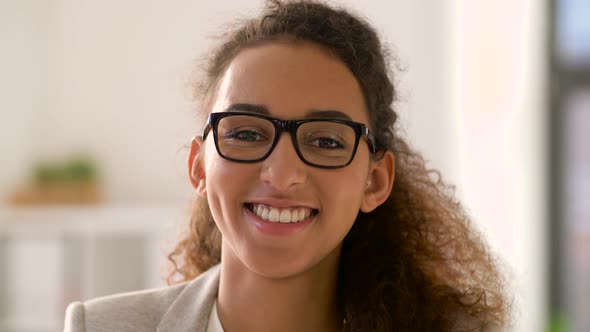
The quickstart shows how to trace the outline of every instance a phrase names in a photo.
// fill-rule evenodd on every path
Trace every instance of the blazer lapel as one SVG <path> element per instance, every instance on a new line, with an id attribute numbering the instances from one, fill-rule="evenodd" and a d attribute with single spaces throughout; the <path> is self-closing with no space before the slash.
<path id="1" fill-rule="evenodd" d="M 164 315 L 157 328 L 157 332 L 202 332 L 206 331 L 209 317 L 213 304 L 218 292 L 220 272 L 220 265 L 216 265 L 188 283 L 184 290 L 182 291 Z"/>

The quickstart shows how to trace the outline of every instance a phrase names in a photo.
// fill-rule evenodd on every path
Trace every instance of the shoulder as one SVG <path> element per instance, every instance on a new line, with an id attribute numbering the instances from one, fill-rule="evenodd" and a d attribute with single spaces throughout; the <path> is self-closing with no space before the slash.
<path id="1" fill-rule="evenodd" d="M 85 302 L 75 302 L 69 305 L 66 314 L 66 331 L 113 331 L 154 330 L 163 315 L 185 287 L 186 283 L 168 287 L 144 291 L 119 294 L 95 299 Z"/>
<path id="2" fill-rule="evenodd" d="M 213 302 L 217 293 L 218 281 L 218 267 L 214 267 L 190 282 L 167 287 L 107 296 L 83 302 L 75 302 L 69 305 L 66 313 L 65 332 L 138 331 L 148 330 L 153 331 L 165 321 L 167 316 L 173 316 L 177 319 L 183 317 L 182 312 L 189 302 L 192 309 L 203 311 L 208 316 L 209 311 L 208 304 Z"/>

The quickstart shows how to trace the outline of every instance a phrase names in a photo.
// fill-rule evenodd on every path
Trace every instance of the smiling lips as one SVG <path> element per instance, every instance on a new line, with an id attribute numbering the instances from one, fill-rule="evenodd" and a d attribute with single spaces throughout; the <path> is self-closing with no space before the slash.
<path id="1" fill-rule="evenodd" d="M 247 205 L 248 209 L 263 220 L 276 223 L 297 223 L 306 219 L 313 214 L 317 212 L 312 209 L 303 207 L 287 208 L 278 208 L 263 204 L 257 204 L 251 203 Z"/>

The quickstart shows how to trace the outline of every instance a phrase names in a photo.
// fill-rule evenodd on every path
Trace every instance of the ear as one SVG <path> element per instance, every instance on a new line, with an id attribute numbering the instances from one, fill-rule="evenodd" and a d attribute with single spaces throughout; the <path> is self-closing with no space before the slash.
<path id="1" fill-rule="evenodd" d="M 365 190 L 363 199 L 361 203 L 360 210 L 365 213 L 369 213 L 387 200 L 392 190 L 395 176 L 395 159 L 393 154 L 391 151 L 387 151 L 382 158 L 375 162 L 374 163 L 367 179 L 367 186 Z"/>
<path id="2" fill-rule="evenodd" d="M 205 171 L 203 163 L 204 146 L 204 142 L 202 138 L 198 136 L 192 139 L 190 152 L 188 160 L 188 166 L 189 178 L 193 187 L 196 189 L 197 194 L 203 197 L 206 197 L 206 180 Z"/>

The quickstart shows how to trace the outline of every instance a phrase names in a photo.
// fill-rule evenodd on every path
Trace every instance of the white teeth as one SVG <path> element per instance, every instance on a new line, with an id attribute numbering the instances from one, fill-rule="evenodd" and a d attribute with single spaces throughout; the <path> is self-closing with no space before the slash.
<path id="1" fill-rule="evenodd" d="M 272 222 L 278 222 L 280 217 L 280 213 L 279 209 L 271 209 L 268 216 L 268 220 Z"/>
<path id="2" fill-rule="evenodd" d="M 268 220 L 269 214 L 269 209 L 265 208 L 261 206 L 259 206 L 259 210 L 261 210 L 261 213 L 256 213 L 257 215 L 266 220 Z"/>
<path id="3" fill-rule="evenodd" d="M 298 219 L 301 220 L 305 219 L 305 211 L 306 213 L 305 209 L 301 208 L 298 211 Z"/>
<path id="4" fill-rule="evenodd" d="M 291 220 L 291 213 L 288 209 L 284 209 L 280 211 L 280 215 L 279 220 L 281 223 L 289 223 Z"/>
<path id="5" fill-rule="evenodd" d="M 266 205 L 258 204 L 251 204 L 251 210 L 258 216 L 263 219 L 271 222 L 290 223 L 295 223 L 301 221 L 305 219 L 311 215 L 312 210 L 308 208 L 274 208 Z"/>

